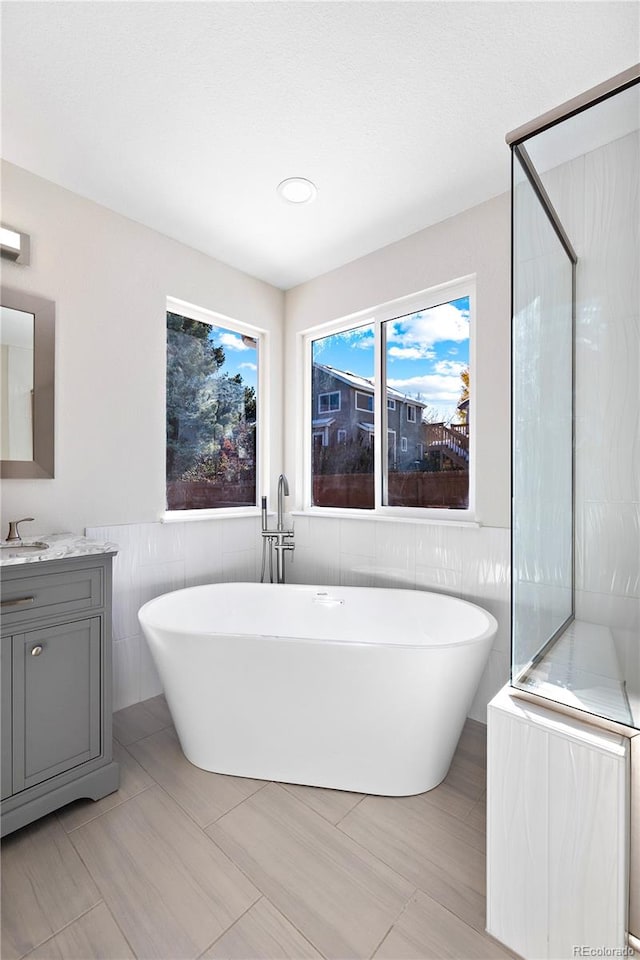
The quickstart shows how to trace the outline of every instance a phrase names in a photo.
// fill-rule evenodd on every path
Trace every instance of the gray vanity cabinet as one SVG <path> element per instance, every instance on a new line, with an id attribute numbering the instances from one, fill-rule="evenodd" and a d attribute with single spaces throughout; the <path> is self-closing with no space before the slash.
<path id="1" fill-rule="evenodd" d="M 1 796 L 2 800 L 11 795 L 12 790 L 12 656 L 11 637 L 2 637 L 0 643 L 0 724 L 1 746 L 1 767 L 0 776 Z"/>
<path id="2" fill-rule="evenodd" d="M 88 797 L 95 800 L 117 789 L 119 781 L 118 765 L 111 760 L 111 555 L 92 555 L 66 560 L 2 567 L 2 831 L 3 835 L 73 800 Z"/>
<path id="3" fill-rule="evenodd" d="M 100 619 L 93 618 L 30 631 L 13 637 L 13 763 L 12 780 L 14 793 L 32 786 L 100 755 Z"/>

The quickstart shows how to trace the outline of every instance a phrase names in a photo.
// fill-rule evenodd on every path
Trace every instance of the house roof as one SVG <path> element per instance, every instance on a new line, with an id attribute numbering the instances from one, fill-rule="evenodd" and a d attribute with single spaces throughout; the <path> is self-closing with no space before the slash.
<path id="1" fill-rule="evenodd" d="M 335 422 L 335 417 L 327 417 L 325 418 L 317 418 L 312 420 L 312 426 L 315 428 L 330 426 Z"/>
<path id="2" fill-rule="evenodd" d="M 349 371 L 340 370 L 324 364 L 314 363 L 315 368 L 322 370 L 353 388 L 366 393 L 373 394 L 375 381 L 373 378 L 366 378 L 353 373 Z M 427 403 L 409 395 L 404 394 L 392 388 L 387 386 L 387 397 L 425 408 L 429 405 Z"/>

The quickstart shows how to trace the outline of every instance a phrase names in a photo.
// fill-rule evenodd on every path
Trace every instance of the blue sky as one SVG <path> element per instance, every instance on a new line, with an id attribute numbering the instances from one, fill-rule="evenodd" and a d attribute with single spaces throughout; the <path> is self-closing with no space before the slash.
<path id="1" fill-rule="evenodd" d="M 224 348 L 226 361 L 222 371 L 232 377 L 239 373 L 242 377 L 244 384 L 256 388 L 257 384 L 257 349 L 248 344 L 248 338 L 243 339 L 242 335 L 219 326 L 212 326 L 209 337 L 215 344 Z"/>
<path id="2" fill-rule="evenodd" d="M 389 321 L 385 324 L 387 341 L 387 384 L 405 394 L 424 400 L 443 420 L 449 420 L 455 413 L 462 389 L 460 374 L 469 365 L 469 298 L 465 297 Z M 368 324 L 343 333 L 316 340 L 313 344 L 313 357 L 314 361 L 370 378 L 374 376 L 374 341 L 373 324 Z"/>

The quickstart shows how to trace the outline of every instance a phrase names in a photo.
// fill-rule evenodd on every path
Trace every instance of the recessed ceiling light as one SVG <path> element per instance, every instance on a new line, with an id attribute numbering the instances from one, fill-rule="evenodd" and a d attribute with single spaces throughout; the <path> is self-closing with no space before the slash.
<path id="1" fill-rule="evenodd" d="M 278 185 L 277 190 L 278 194 L 285 200 L 292 203 L 297 204 L 307 203 L 313 201 L 317 195 L 317 188 L 314 183 L 307 179 L 298 177 L 292 177 L 284 180 Z"/>

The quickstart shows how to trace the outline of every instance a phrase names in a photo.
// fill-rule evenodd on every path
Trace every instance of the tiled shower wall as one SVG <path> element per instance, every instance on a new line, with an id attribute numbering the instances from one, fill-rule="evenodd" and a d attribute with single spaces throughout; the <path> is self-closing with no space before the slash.
<path id="1" fill-rule="evenodd" d="M 609 627 L 623 662 L 635 654 L 635 661 L 619 664 L 631 691 L 640 697 L 640 663 L 637 638 L 640 627 L 640 400 L 638 374 L 640 350 L 640 202 L 637 171 L 640 165 L 640 133 L 636 131 L 544 174 L 545 185 L 577 252 L 576 381 L 576 474 L 575 497 L 576 548 L 576 614 L 579 619 Z"/>
<path id="2" fill-rule="evenodd" d="M 341 519 L 294 516 L 296 550 L 292 562 L 287 558 L 287 581 L 293 583 L 392 587 L 439 591 L 479 603 L 496 616 L 500 628 L 469 716 L 485 722 L 487 703 L 509 677 L 509 530 L 500 528 L 401 522 L 366 519 Z M 138 607 L 153 597 L 182 587 L 211 582 L 252 581 L 260 579 L 261 547 L 259 518 L 232 518 L 193 522 L 135 524 L 87 529 L 87 536 L 114 541 L 120 548 L 114 563 L 113 626 L 114 710 L 158 694 L 162 688 L 137 621 Z"/>

